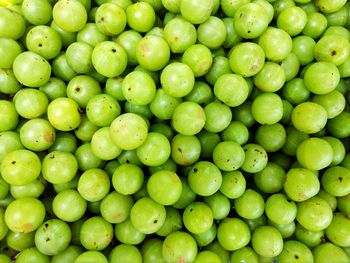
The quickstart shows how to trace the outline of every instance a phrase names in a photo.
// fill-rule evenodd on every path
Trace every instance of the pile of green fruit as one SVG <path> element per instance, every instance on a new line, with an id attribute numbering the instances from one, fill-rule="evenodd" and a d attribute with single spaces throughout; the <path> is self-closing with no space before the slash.
<path id="1" fill-rule="evenodd" d="M 350 3 L 346 0 L 25 0 L 0 0 L 0 263 L 35 263 L 162 263 L 274 263 L 350 263 Z"/>

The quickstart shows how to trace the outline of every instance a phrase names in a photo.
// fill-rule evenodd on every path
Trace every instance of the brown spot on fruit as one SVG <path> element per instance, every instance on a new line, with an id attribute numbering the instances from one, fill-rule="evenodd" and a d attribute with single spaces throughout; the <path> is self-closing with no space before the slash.
<path id="1" fill-rule="evenodd" d="M 26 223 L 22 225 L 22 228 L 20 232 L 27 233 L 33 231 L 33 225 L 29 223 Z"/>
<path id="2" fill-rule="evenodd" d="M 55 138 L 55 134 L 51 132 L 47 132 L 45 133 L 44 134 L 44 138 L 47 142 L 52 143 L 54 142 Z"/>
<path id="3" fill-rule="evenodd" d="M 259 67 L 255 64 L 254 64 L 250 67 L 250 71 L 255 72 L 257 69 Z"/>

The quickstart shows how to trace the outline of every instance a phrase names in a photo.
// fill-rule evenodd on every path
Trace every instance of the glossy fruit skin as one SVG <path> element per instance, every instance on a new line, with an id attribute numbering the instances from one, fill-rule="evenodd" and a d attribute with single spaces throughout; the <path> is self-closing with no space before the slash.
<path id="1" fill-rule="evenodd" d="M 115 118 L 121 114 L 121 107 L 118 101 L 110 95 L 106 94 L 98 94 L 91 98 L 90 98 L 86 106 L 86 116 L 89 122 L 90 122 L 95 126 L 102 127 L 109 126 Z"/>
<path id="2" fill-rule="evenodd" d="M 326 17 L 322 14 L 318 12 L 316 12 L 314 13 L 308 14 L 308 20 L 303 30 L 303 32 L 304 34 L 313 38 L 317 38 L 318 37 L 326 30 L 327 26 L 327 21 Z"/>
<path id="3" fill-rule="evenodd" d="M 284 243 L 284 245 L 282 253 L 278 256 L 278 260 L 281 262 L 313 262 L 313 256 L 311 251 L 307 246 L 300 242 L 291 240 Z"/>
<path id="4" fill-rule="evenodd" d="M 265 193 L 275 193 L 282 189 L 284 184 L 285 178 L 286 173 L 280 165 L 270 162 L 268 162 L 266 166 L 263 170 L 259 172 L 254 174 L 254 181 L 259 190 Z"/>
<path id="5" fill-rule="evenodd" d="M 350 190 L 349 187 L 349 171 L 348 169 L 341 166 L 334 166 L 329 168 L 328 168 L 324 173 L 321 179 L 321 183 L 324 189 L 329 193 L 334 196 L 344 196 L 348 195 Z"/>
<path id="6" fill-rule="evenodd" d="M 193 72 L 195 77 L 198 77 L 203 76 L 209 71 L 211 66 L 213 62 L 212 54 L 209 48 L 201 44 L 195 44 L 191 46 L 183 53 L 181 61 L 186 64 L 191 68 Z"/>
<path id="7" fill-rule="evenodd" d="M 272 27 L 268 27 L 266 31 L 259 37 L 259 42 L 258 40 L 259 45 L 263 47 L 264 49 L 265 55 L 269 60 L 276 61 L 280 61 L 286 58 L 289 53 L 291 52 L 292 48 L 292 40 L 290 36 L 283 30 L 276 28 Z M 273 48 L 277 43 L 274 41 L 278 41 L 279 45 L 283 46 L 283 49 L 277 50 Z"/>
<path id="8" fill-rule="evenodd" d="M 252 235 L 252 246 L 255 251 L 261 256 L 268 257 L 274 257 L 278 255 L 282 252 L 283 246 L 283 240 L 281 235 L 279 231 L 275 228 L 271 226 L 261 226 L 256 229 L 255 230 Z M 264 239 L 267 235 L 271 237 L 267 240 L 263 241 L 261 239 L 265 240 Z"/>
<path id="9" fill-rule="evenodd" d="M 11 231 L 27 233 L 35 230 L 41 225 L 44 220 L 45 214 L 45 208 L 43 204 L 35 198 L 26 197 L 28 198 L 24 198 L 18 199 L 14 201 L 9 205 L 5 211 L 5 215 L 4 216 L 6 225 L 8 226 Z M 35 213 L 32 212 L 35 211 Z"/>
<path id="10" fill-rule="evenodd" d="M 264 148 L 257 144 L 251 143 L 243 146 L 243 150 L 245 151 L 245 158 L 243 163 L 241 167 L 243 171 L 251 173 L 256 173 L 262 171 L 266 166 L 268 161 L 268 157 L 266 152 Z"/>
<path id="11" fill-rule="evenodd" d="M 269 197 L 266 202 L 265 207 L 265 212 L 268 218 L 277 224 L 288 224 L 293 222 L 296 216 L 297 210 L 296 204 L 287 199 L 287 196 L 283 194 L 274 194 Z"/>
<path id="12" fill-rule="evenodd" d="M 254 3 L 250 3 L 240 7 L 236 12 L 234 16 L 234 25 L 239 35 L 244 38 L 251 39 L 255 38 L 261 35 L 266 29 L 269 23 L 268 18 L 266 15 L 266 11 L 261 5 Z"/>
<path id="13" fill-rule="evenodd" d="M 141 145 L 142 145 L 145 140 L 147 135 L 148 129 L 147 125 L 143 118 L 138 115 L 131 113 L 126 113 L 119 116 L 112 122 L 110 127 L 111 129 L 111 135 L 112 139 L 117 146 L 123 149 L 127 150 L 131 150 L 135 149 Z M 126 122 L 129 128 L 126 130 L 120 129 Z M 130 139 L 130 141 L 125 141 L 126 138 Z"/>
<path id="14" fill-rule="evenodd" d="M 220 192 L 216 192 L 213 196 L 204 198 L 203 201 L 209 206 L 213 213 L 213 218 L 217 220 L 223 219 L 227 217 L 231 209 L 230 206 L 231 208 L 230 200 Z"/>
<path id="15" fill-rule="evenodd" d="M 127 17 L 123 8 L 118 5 L 113 4 L 109 3 L 108 3 L 101 5 L 96 11 L 96 25 L 99 30 L 106 35 L 116 35 L 122 32 L 124 29 L 126 25 L 127 21 Z"/>
<path id="16" fill-rule="evenodd" d="M 130 218 L 120 223 L 117 223 L 114 228 L 114 233 L 117 240 L 123 243 L 128 244 L 135 245 L 139 244 L 145 239 L 146 235 L 135 228 L 131 222 Z"/>
<path id="17" fill-rule="evenodd" d="M 229 60 L 230 58 L 230 66 L 233 72 L 238 73 L 245 77 L 249 77 L 253 76 L 259 72 L 262 68 L 265 62 L 265 54 L 264 50 L 260 46 L 253 42 L 243 42 L 245 43 L 240 43 L 235 46 L 230 53 Z M 241 61 L 244 63 L 236 63 L 236 61 Z"/>
<path id="18" fill-rule="evenodd" d="M 331 208 L 327 202 L 323 199 L 317 196 L 315 196 L 307 200 L 297 204 L 298 210 L 297 214 L 296 219 L 302 226 L 308 230 L 313 231 L 318 231 L 326 229 L 330 225 L 332 221 L 333 215 Z"/>
<path id="19" fill-rule="evenodd" d="M 296 227 L 295 232 L 296 240 L 300 241 L 306 245 L 311 248 L 315 247 L 321 243 L 325 239 L 325 235 L 323 230 L 319 231 L 310 231 L 306 229 L 299 224 L 297 224 Z"/>
<path id="20" fill-rule="evenodd" d="M 333 90 L 333 91 L 324 95 L 317 95 L 313 97 L 313 101 L 319 104 L 325 108 L 327 112 L 328 119 L 331 119 L 341 114 L 345 107 L 345 99 L 341 93 L 337 90 Z"/>
<path id="21" fill-rule="evenodd" d="M 52 203 L 52 207 L 53 211 L 57 217 L 66 222 L 73 222 L 79 220 L 83 216 L 85 212 L 87 207 L 87 203 L 85 199 L 83 199 L 77 191 L 72 189 L 64 190 L 56 195 Z"/>
<path id="22" fill-rule="evenodd" d="M 329 62 L 325 62 L 321 61 L 322 62 L 316 62 L 310 65 L 306 70 L 304 77 L 304 81 L 307 88 L 312 92 L 319 95 L 328 93 L 335 89 L 339 82 L 340 76 L 339 70 L 337 69 L 335 65 Z M 324 80 L 323 77 L 327 77 Z"/>
<path id="23" fill-rule="evenodd" d="M 223 44 L 226 39 L 227 34 L 226 29 L 224 22 L 220 19 L 214 16 L 210 16 L 206 21 L 199 26 L 197 31 L 198 35 L 198 40 L 203 44 L 212 49 L 218 48 Z M 213 37 L 214 38 L 210 39 L 206 37 L 208 35 L 212 35 Z"/>
<path id="24" fill-rule="evenodd" d="M 230 260 L 231 258 L 231 262 L 235 262 L 248 261 L 254 263 L 258 263 L 259 261 L 258 255 L 256 253 L 251 247 L 246 246 L 233 252 L 231 255 Z"/>
<path id="25" fill-rule="evenodd" d="M 276 94 L 274 93 L 268 92 L 264 92 L 266 93 L 259 94 L 253 101 L 251 109 L 254 119 L 259 123 L 264 125 L 265 124 L 272 124 L 276 123 L 282 119 L 283 113 L 283 106 L 281 98 Z"/>
<path id="26" fill-rule="evenodd" d="M 296 155 L 299 163 L 304 167 L 310 170 L 320 170 L 330 165 L 332 161 L 333 157 L 333 150 L 330 144 L 326 141 L 322 139 L 318 138 L 309 138 L 304 141 L 298 146 Z M 309 153 L 315 152 L 313 156 Z"/>
<path id="27" fill-rule="evenodd" d="M 69 131 L 74 129 L 78 127 L 81 121 L 81 117 L 79 111 L 79 106 L 74 100 L 67 98 L 61 97 L 63 98 L 58 98 L 50 102 L 47 111 L 49 121 L 53 127 L 59 130 L 64 131 Z"/>
<path id="28" fill-rule="evenodd" d="M 227 106 L 234 107 L 241 105 L 248 97 L 249 93 L 249 88 L 244 78 L 238 74 L 227 73 L 220 76 L 216 81 L 214 85 L 214 93 L 216 97 L 227 105 Z M 230 93 L 234 93 L 238 95 L 236 96 L 228 97 L 226 96 L 227 92 Z M 233 82 L 236 85 L 232 85 Z"/>
<path id="29" fill-rule="evenodd" d="M 327 113 L 325 109 L 320 105 L 316 103 L 310 102 L 304 102 L 299 104 L 293 109 L 291 119 L 293 124 L 296 129 L 302 132 L 310 134 L 318 132 L 324 128 L 327 123 Z M 317 118 L 313 117 L 317 114 Z"/>
<path id="30" fill-rule="evenodd" d="M 45 119 L 40 118 L 36 118 L 28 121 L 23 124 L 20 131 L 20 136 L 22 144 L 28 149 L 34 151 L 42 151 L 47 149 L 51 147 L 55 140 L 56 134 L 55 130 L 49 122 Z"/>
<path id="31" fill-rule="evenodd" d="M 199 161 L 192 167 L 188 175 L 188 181 L 189 185 L 194 192 L 199 195 L 204 196 L 208 196 L 213 194 L 218 191 L 221 185 L 222 181 L 222 175 L 220 170 L 213 163 L 206 161 Z"/>
<path id="32" fill-rule="evenodd" d="M 107 174 L 104 170 L 97 168 L 92 168 L 86 170 L 79 178 L 77 189 L 81 196 L 86 200 L 92 202 L 100 201 L 108 194 L 110 187 L 110 182 L 109 178 Z"/>
<path id="33" fill-rule="evenodd" d="M 349 239 L 348 230 L 349 220 L 349 216 L 343 213 L 335 213 L 333 217 L 332 222 L 325 231 L 327 238 L 334 244 L 341 247 L 347 247 L 350 241 Z"/>
<path id="34" fill-rule="evenodd" d="M 162 37 L 154 35 L 147 35 L 140 41 L 137 47 L 136 52 L 136 57 L 139 64 L 146 69 L 152 71 L 157 71 L 163 68 L 168 62 L 170 58 L 170 49 L 167 43 Z"/>
<path id="35" fill-rule="evenodd" d="M 172 123 L 173 128 L 179 133 L 185 135 L 194 135 L 200 132 L 204 126 L 206 118 L 204 110 L 201 106 L 196 103 L 187 101 L 189 102 L 183 102 L 178 105 L 175 109 L 173 114 Z"/>
<path id="36" fill-rule="evenodd" d="M 98 73 L 106 77 L 116 77 L 120 75 L 125 69 L 127 65 L 127 55 L 125 50 L 118 44 L 114 42 L 110 41 L 104 41 L 97 44 L 94 48 L 92 52 L 91 58 L 92 60 L 92 64 Z M 108 63 L 114 63 L 112 68 L 105 66 L 110 64 Z"/>
<path id="37" fill-rule="evenodd" d="M 154 233 L 160 229 L 164 222 L 166 217 L 166 211 L 164 206 L 156 202 L 149 197 L 143 197 L 136 202 L 132 208 L 130 212 L 130 218 L 131 222 L 136 229 L 143 233 L 147 234 Z"/>
<path id="38" fill-rule="evenodd" d="M 64 262 L 70 260 L 75 260 L 79 255 L 83 253 L 83 249 L 80 247 L 73 245 L 69 245 L 65 250 L 58 254 L 54 256 L 53 256 L 51 261 L 54 263 L 59 263 Z"/>
<path id="39" fill-rule="evenodd" d="M 50 261 L 49 257 L 40 252 L 37 248 L 34 247 L 23 250 L 16 258 L 16 261 L 21 263 L 28 262 L 28 260 L 32 260 L 36 262 L 38 262 L 49 263 Z"/>
<path id="40" fill-rule="evenodd" d="M 339 263 L 343 263 L 348 262 L 348 257 L 344 250 L 330 242 L 327 242 L 320 245 L 313 249 L 313 254 L 315 262 L 321 262 L 321 263 L 329 261 L 330 259 L 329 255 L 332 255 L 332 258 L 336 258 L 336 259 Z"/>
<path id="41" fill-rule="evenodd" d="M 142 262 L 142 257 L 140 252 L 136 246 L 124 244 L 120 244 L 113 248 L 111 252 L 108 257 L 110 261 L 115 262 L 119 262 L 124 260 L 124 262 L 136 262 L 134 263 Z"/>
<path id="42" fill-rule="evenodd" d="M 237 171 L 228 172 L 223 174 L 222 179 L 222 184 L 219 190 L 223 194 L 227 197 L 231 199 L 233 199 L 237 198 L 243 194 L 246 188 L 246 181 L 241 171 L 235 170 Z"/>
<path id="43" fill-rule="evenodd" d="M 268 125 L 263 125 L 259 127 L 258 128 L 255 137 L 256 142 L 262 146 L 268 152 L 276 152 L 282 148 L 286 141 L 286 132 L 284 127 L 279 123 L 274 123 L 276 124 Z M 272 141 L 271 138 L 275 138 Z"/>
<path id="44" fill-rule="evenodd" d="M 26 233 L 14 232 L 10 231 L 7 233 L 6 240 L 8 246 L 18 251 L 22 251 L 23 250 L 34 246 L 34 238 L 35 232 Z"/>
<path id="45" fill-rule="evenodd" d="M 7 183 L 15 185 L 24 185 L 28 183 L 33 182 L 39 175 L 41 169 L 41 165 L 39 157 L 34 153 L 26 149 L 19 149 L 10 152 L 6 155 L 2 161 L 1 165 L 1 169 L 2 177 Z"/>
<path id="46" fill-rule="evenodd" d="M 350 156 L 347 152 L 350 133 L 349 93 L 350 59 L 350 4 L 343 0 L 138 0 L 0 0 L 0 255 L 1 260 L 29 263 L 54 262 L 96 263 L 115 262 L 131 263 L 148 262 L 162 263 L 273 262 L 338 263 L 347 262 L 350 254 L 349 232 Z"/>
<path id="47" fill-rule="evenodd" d="M 308 36 L 297 36 L 293 38 L 293 42 L 292 51 L 298 58 L 300 63 L 300 65 L 306 65 L 310 63 L 314 60 L 314 54 L 313 50 L 316 43 L 314 39 Z"/>
<path id="48" fill-rule="evenodd" d="M 286 174 L 286 178 L 284 184 L 284 190 L 290 199 L 294 201 L 299 202 L 304 201 L 316 195 L 319 191 L 320 187 L 320 183 L 316 175 L 312 171 L 302 168 L 294 168 L 289 170 Z"/>
<path id="49" fill-rule="evenodd" d="M 153 199 L 157 202 L 164 205 L 171 205 L 177 202 L 181 196 L 182 190 L 182 184 L 180 179 L 176 173 L 170 171 L 166 171 L 162 170 L 152 174 L 147 183 L 148 192 Z M 163 187 L 164 190 L 159 190 L 160 187 Z"/>
<path id="50" fill-rule="evenodd" d="M 350 115 L 345 111 L 339 114 L 339 115 L 332 119 L 327 123 L 327 127 L 331 135 L 332 135 L 338 138 L 343 138 L 347 137 L 349 133 L 348 124 L 348 118 Z"/>
<path id="51" fill-rule="evenodd" d="M 197 255 L 198 250 L 195 241 L 191 235 L 185 232 L 180 231 L 176 231 L 167 236 L 164 241 L 162 247 L 162 255 L 165 260 L 170 261 L 176 262 L 180 259 L 184 259 L 188 261 L 194 261 Z"/>
<path id="52" fill-rule="evenodd" d="M 27 88 L 29 89 L 27 89 L 21 90 L 16 93 L 14 100 L 16 110 L 19 114 L 21 116 L 27 119 L 31 119 L 39 117 L 46 113 L 46 109 L 49 102 L 48 97 L 44 94 L 46 93 L 39 91 L 41 90 Z M 34 105 L 31 103 L 31 99 L 35 99 L 38 103 Z"/>
<path id="53" fill-rule="evenodd" d="M 25 21 L 23 17 L 19 14 L 15 12 L 12 12 L 8 9 L 2 6 L 0 7 L 1 19 L 1 26 L 0 28 L 1 36 L 7 38 L 14 39 L 14 40 L 18 39 L 24 34 L 25 30 Z"/>
<path id="54" fill-rule="evenodd" d="M 321 11 L 325 13 L 329 13 L 334 12 L 340 9 L 346 2 L 345 0 L 335 1 L 334 2 L 326 0 L 317 0 L 315 4 Z"/>
<path id="55" fill-rule="evenodd" d="M 183 63 L 177 62 L 173 62 L 175 63 L 168 64 L 162 71 L 160 78 L 163 90 L 172 97 L 179 98 L 183 97 L 189 94 L 192 90 L 194 86 L 195 82 L 195 78 L 193 73 L 190 67 Z"/>
<path id="56" fill-rule="evenodd" d="M 202 149 L 200 141 L 197 137 L 192 135 L 192 136 L 177 134 L 172 138 L 171 145 L 171 157 L 173 161 L 177 164 L 184 165 L 195 164 L 193 163 L 197 162 L 200 157 L 201 151 Z"/>
<path id="57" fill-rule="evenodd" d="M 86 10 L 82 4 L 78 1 L 72 0 L 74 1 L 60 1 L 55 4 L 53 8 L 53 21 L 66 32 L 76 32 L 83 28 L 87 20 L 87 14 Z M 74 19 L 74 15 L 76 18 L 78 19 Z"/>
<path id="58" fill-rule="evenodd" d="M 18 123 L 19 119 L 19 116 L 16 110 L 14 103 L 4 100 L 0 100 L 1 115 L 0 116 L 1 120 L 0 131 L 9 131 L 15 128 L 15 127 Z"/>
<path id="59" fill-rule="evenodd" d="M 91 139 L 91 147 L 93 154 L 97 156 L 99 158 L 105 160 L 111 160 L 119 156 L 122 151 L 120 148 L 115 145 L 114 144 L 111 138 L 110 133 L 110 128 L 108 127 L 104 127 L 95 132 Z"/>
<path id="60" fill-rule="evenodd" d="M 180 198 L 173 206 L 174 208 L 179 209 L 179 208 L 183 209 L 188 205 L 195 200 L 196 196 L 196 195 L 189 186 L 187 178 L 181 177 L 182 187 L 183 185 L 183 190 L 181 194 Z"/>
<path id="61" fill-rule="evenodd" d="M 129 5 L 126 9 L 126 16 L 128 23 L 129 26 L 133 29 L 138 32 L 146 32 L 150 30 L 153 26 L 155 21 L 155 13 L 152 7 L 149 3 L 145 2 L 139 2 L 141 3 L 137 3 Z"/>
<path id="62" fill-rule="evenodd" d="M 46 59 L 51 59 L 57 56 L 60 51 L 62 46 L 62 42 L 60 36 L 55 30 L 48 26 L 36 26 L 27 33 L 26 40 L 27 49 L 42 56 Z"/>
<path id="63" fill-rule="evenodd" d="M 69 243 L 71 240 L 71 231 L 67 223 L 61 220 L 57 219 L 52 219 L 44 222 L 37 230 L 35 234 L 35 244 L 39 251 L 46 255 L 56 255 L 61 252 L 68 247 Z M 58 236 L 57 232 L 60 233 Z"/>
<path id="64" fill-rule="evenodd" d="M 13 70 L 16 77 L 21 84 L 31 87 L 38 87 L 45 84 L 49 80 L 51 72 L 51 66 L 46 59 L 39 55 L 35 53 L 30 51 L 26 51 L 26 52 L 19 54 L 15 59 L 13 63 Z"/>
<path id="65" fill-rule="evenodd" d="M 255 219 L 261 217 L 264 212 L 264 208 L 265 204 L 263 199 L 261 195 L 257 192 L 251 189 L 246 189 L 244 193 L 241 196 L 234 200 L 234 204 L 236 211 L 238 215 L 245 219 Z"/>
<path id="66" fill-rule="evenodd" d="M 52 151 L 51 153 L 45 156 L 42 162 L 42 173 L 44 178 L 49 182 L 55 184 L 66 183 L 73 179 L 76 174 L 78 170 L 78 164 L 72 153 L 61 151 Z"/>
<path id="67" fill-rule="evenodd" d="M 245 246 L 249 243 L 251 236 L 248 226 L 245 222 L 238 218 L 226 218 L 219 224 L 218 229 L 217 237 L 220 245 L 225 249 L 231 251 L 236 250 Z"/>
<path id="68" fill-rule="evenodd" d="M 253 80 L 256 87 L 265 92 L 275 92 L 281 89 L 285 82 L 285 72 L 284 70 L 281 66 L 276 63 L 270 62 L 265 62 L 264 66 L 260 72 L 254 76 Z"/>
<path id="69" fill-rule="evenodd" d="M 68 65 L 76 72 L 82 74 L 86 74 L 93 70 L 92 59 L 92 55 L 93 49 L 89 44 L 77 42 L 74 42 L 67 47 L 66 52 L 65 52 Z"/>
<path id="70" fill-rule="evenodd" d="M 216 165 L 223 171 L 232 171 L 236 170 L 241 167 L 244 161 L 245 157 L 244 151 L 240 145 L 234 142 L 221 142 L 214 148 L 213 155 L 213 160 Z"/>
<path id="71" fill-rule="evenodd" d="M 156 234 L 160 236 L 165 237 L 171 233 L 182 229 L 183 227 L 182 216 L 179 211 L 174 208 L 175 207 L 167 206 L 166 209 L 166 217 L 164 222 L 160 229 L 157 232 L 156 230 Z"/>
<path id="72" fill-rule="evenodd" d="M 213 1 L 209 0 L 201 1 L 195 0 L 191 0 L 189 1 L 181 1 L 180 7 L 180 11 L 182 16 L 193 24 L 200 24 L 206 21 L 209 17 L 212 11 L 213 7 Z"/>
<path id="73" fill-rule="evenodd" d="M 112 225 L 99 216 L 94 216 L 96 217 L 91 217 L 84 222 L 81 227 L 80 234 L 80 239 L 83 247 L 89 250 L 101 250 L 108 246 L 112 240 L 113 236 L 113 229 Z"/>
<path id="74" fill-rule="evenodd" d="M 173 53 L 181 53 L 185 51 L 190 46 L 195 43 L 197 37 L 197 33 L 195 27 L 185 19 L 176 17 L 167 23 L 164 28 L 164 38 L 168 43 L 170 48 Z"/>
<path id="75" fill-rule="evenodd" d="M 307 16 L 304 10 L 303 11 L 300 7 L 294 6 L 285 9 L 278 15 L 277 20 L 277 26 L 282 29 L 286 31 L 289 35 L 294 36 L 299 34 L 304 28 L 306 24 L 307 20 Z"/>
<path id="76" fill-rule="evenodd" d="M 102 253 L 98 251 L 86 251 L 84 252 L 78 256 L 75 260 L 76 263 L 81 263 L 86 262 L 86 263 L 90 262 L 107 263 L 108 261 L 105 255 Z"/>
<path id="77" fill-rule="evenodd" d="M 346 38 L 341 37 L 343 36 L 335 35 L 327 35 L 323 37 L 316 43 L 314 51 L 315 53 L 315 58 L 319 61 L 327 61 L 333 63 L 338 66 L 344 63 L 350 51 L 350 47 L 349 43 Z"/>
<path id="78" fill-rule="evenodd" d="M 202 202 L 194 202 L 192 203 L 186 207 L 183 213 L 183 222 L 188 231 L 194 234 L 202 234 L 208 231 L 211 227 L 213 223 L 213 213 L 209 206 L 206 204 Z"/>

